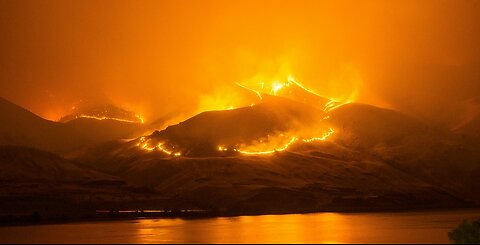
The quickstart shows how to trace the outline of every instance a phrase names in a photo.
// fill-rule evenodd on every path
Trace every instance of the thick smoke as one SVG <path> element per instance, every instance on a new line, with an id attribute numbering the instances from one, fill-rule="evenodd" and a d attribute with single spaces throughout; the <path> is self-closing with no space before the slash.
<path id="1" fill-rule="evenodd" d="M 101 97 L 117 106 L 139 114 L 151 121 L 170 115 L 174 117 L 187 117 L 202 110 L 219 109 L 213 98 L 219 97 L 224 103 L 222 88 L 238 82 L 264 79 L 270 81 L 292 75 L 308 87 L 327 97 L 335 98 L 358 91 L 357 101 L 393 108 L 438 125 L 454 127 L 467 118 L 475 118 L 475 107 L 478 103 L 480 56 L 480 4 L 475 1 L 272 1 L 190 1 L 100 1 L 32 1 L 27 3 L 15 1 L 1 1 L 0 9 L 0 95 L 31 110 L 44 117 L 55 120 L 67 115 L 72 106 L 85 99 Z"/>

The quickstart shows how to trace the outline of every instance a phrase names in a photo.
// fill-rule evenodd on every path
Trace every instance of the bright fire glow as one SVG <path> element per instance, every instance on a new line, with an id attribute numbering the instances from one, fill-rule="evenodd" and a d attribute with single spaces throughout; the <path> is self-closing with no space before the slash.
<path id="1" fill-rule="evenodd" d="M 108 117 L 104 116 L 97 116 L 83 115 L 84 114 L 76 116 L 76 118 L 86 118 L 100 120 L 113 120 L 122 122 L 135 123 L 139 123 L 139 122 L 143 124 L 144 123 L 144 119 L 140 116 L 138 115 L 134 116 L 139 120 L 129 120 L 125 119 Z"/>
<path id="2" fill-rule="evenodd" d="M 301 140 L 299 138 L 295 136 L 294 135 L 287 143 L 280 147 L 270 150 L 252 150 L 238 149 L 234 148 L 233 151 L 238 152 L 242 154 L 249 155 L 267 155 L 287 150 L 291 145 Z M 334 130 L 331 128 L 329 128 L 329 131 L 324 134 L 324 135 L 320 137 L 316 137 L 305 139 L 301 139 L 302 142 L 308 143 L 316 141 L 324 141 L 328 139 L 333 133 L 334 135 Z M 220 151 L 224 152 L 229 151 L 229 149 L 223 146 L 219 146 L 217 151 Z"/>
<path id="3" fill-rule="evenodd" d="M 150 140 L 146 140 L 145 137 L 141 137 L 139 143 L 137 143 L 137 146 L 148 151 L 158 150 L 168 155 L 178 156 L 182 156 L 180 152 L 174 152 L 173 150 L 169 150 L 165 145 L 164 143 L 159 143 L 153 146 L 150 145 Z"/>
<path id="4" fill-rule="evenodd" d="M 277 92 L 282 89 L 285 85 L 285 84 L 277 82 L 273 82 L 271 94 L 272 93 L 273 95 L 277 95 Z"/>
<path id="5" fill-rule="evenodd" d="M 250 88 L 239 83 L 234 83 L 237 85 L 256 94 L 260 99 L 261 100 L 263 100 L 262 94 L 258 91 Z"/>
<path id="6" fill-rule="evenodd" d="M 352 103 L 355 101 L 351 100 L 347 100 L 340 102 L 333 100 L 331 100 L 325 104 L 324 112 L 329 112 L 333 110 L 346 104 Z"/>
<path id="7" fill-rule="evenodd" d="M 287 150 L 292 145 L 298 142 L 309 143 L 317 141 L 324 141 L 334 134 L 334 130 L 331 128 L 320 136 L 310 137 L 305 137 L 305 131 L 303 134 L 291 133 L 289 137 L 281 133 L 277 138 L 262 139 L 257 142 L 250 145 L 246 145 L 240 142 L 231 146 L 220 145 L 216 148 L 220 152 L 237 152 L 246 155 L 266 155 Z M 319 105 L 320 109 L 324 112 L 323 119 L 328 120 L 330 111 L 344 104 L 352 102 L 351 100 L 343 101 L 330 100 L 305 87 L 291 76 L 289 76 L 287 82 L 275 81 L 269 84 L 264 82 L 258 83 L 252 87 L 239 83 L 234 83 L 242 88 L 255 94 L 261 100 L 263 100 L 265 94 L 277 96 L 287 95 L 291 91 L 284 91 L 288 88 L 294 86 L 293 88 L 302 90 L 308 94 L 320 97 L 328 101 L 323 105 Z M 142 148 L 148 151 L 152 151 L 157 150 L 171 156 L 181 156 L 180 152 L 173 150 L 167 146 L 164 142 L 153 144 L 150 139 L 147 141 L 143 136 L 137 145 Z M 231 106 L 226 107 L 222 106 L 224 109 L 235 109 Z M 249 105 L 254 107 L 254 103 Z M 211 101 L 217 101 L 216 99 Z M 306 132 L 311 132 L 307 130 Z M 302 96 L 303 94 L 298 95 Z"/>
<path id="8" fill-rule="evenodd" d="M 318 94 L 313 91 L 308 89 L 302 85 L 302 84 L 298 82 L 291 76 L 289 76 L 288 79 L 287 78 L 289 84 L 294 84 L 306 91 L 312 94 L 322 97 L 322 96 Z"/>
<path id="9" fill-rule="evenodd" d="M 299 140 L 298 139 L 297 137 L 292 137 L 290 141 L 283 146 L 282 147 L 271 150 L 263 151 L 250 151 L 238 149 L 235 149 L 233 150 L 242 154 L 251 155 L 260 155 L 271 154 L 276 152 L 280 152 L 286 150 L 289 146 Z"/>
<path id="10" fill-rule="evenodd" d="M 313 95 L 323 98 L 327 99 L 327 98 L 318 94 L 314 91 L 307 88 L 303 85 L 297 81 L 291 76 L 289 76 L 286 82 L 274 81 L 269 84 L 265 84 L 264 82 L 254 84 L 253 86 L 247 86 L 246 84 L 238 83 L 234 83 L 237 85 L 249 91 L 254 93 L 263 101 L 263 94 L 267 94 L 277 96 L 282 96 L 281 92 L 287 88 L 293 85 L 302 90 Z M 343 105 L 354 102 L 356 95 L 355 91 L 354 93 L 350 94 L 347 99 L 342 99 L 338 100 L 334 99 L 328 99 L 329 100 L 324 106 L 323 109 L 324 112 L 328 112 Z"/>
<path id="11" fill-rule="evenodd" d="M 324 141 L 334 133 L 334 131 L 331 127 L 328 132 L 324 135 L 321 137 L 316 137 L 308 139 L 302 139 L 303 142 L 307 142 L 307 143 L 315 141 Z"/>

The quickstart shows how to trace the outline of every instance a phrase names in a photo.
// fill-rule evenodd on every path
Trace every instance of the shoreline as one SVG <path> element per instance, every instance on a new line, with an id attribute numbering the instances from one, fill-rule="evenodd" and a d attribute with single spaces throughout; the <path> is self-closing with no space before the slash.
<path id="1" fill-rule="evenodd" d="M 169 214 L 157 215 L 143 216 L 129 210 L 121 210 L 124 211 L 129 211 L 121 214 L 136 214 L 134 215 L 100 216 L 88 216 L 77 218 L 54 218 L 46 219 L 28 220 L 29 216 L 22 216 L 27 219 L 12 220 L 10 221 L 0 220 L 0 227 L 29 226 L 54 225 L 97 222 L 133 221 L 136 220 L 173 219 L 182 219 L 186 220 L 203 219 L 223 218 L 249 216 L 285 215 L 302 215 L 320 213 L 358 214 L 373 213 L 399 213 L 444 212 L 469 211 L 478 210 L 480 214 L 480 206 L 473 206 L 475 207 L 429 208 L 407 209 L 395 208 L 397 209 L 383 209 L 361 210 L 350 210 L 338 211 L 329 210 L 306 212 L 271 212 L 224 214 L 216 214 L 213 212 L 205 212 L 206 210 L 199 212 L 167 213 Z"/>

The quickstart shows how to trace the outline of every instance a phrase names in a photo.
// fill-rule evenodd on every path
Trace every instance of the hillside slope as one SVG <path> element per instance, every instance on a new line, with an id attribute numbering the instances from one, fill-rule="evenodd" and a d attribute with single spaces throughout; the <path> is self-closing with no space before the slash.
<path id="1" fill-rule="evenodd" d="M 102 142 L 130 137 L 141 129 L 141 124 L 122 122 L 110 120 L 100 120 L 81 118 L 65 123 L 60 123 L 46 120 L 0 97 L 0 145 L 12 145 L 32 147 L 60 154 L 67 153 L 73 151 Z"/>
<path id="2" fill-rule="evenodd" d="M 277 104 L 268 104 L 234 110 L 203 113 L 184 122 L 155 133 L 150 137 L 160 137 L 200 151 L 207 147 L 205 152 L 176 157 L 157 150 L 148 151 L 137 146 L 137 141 L 109 145 L 91 152 L 79 160 L 91 167 L 118 176 L 131 184 L 153 188 L 173 198 L 184 198 L 202 207 L 248 213 L 261 212 L 295 212 L 327 210 L 365 210 L 408 209 L 442 207 L 463 207 L 480 202 L 480 194 L 475 176 L 479 169 L 479 157 L 472 147 L 467 146 L 452 133 L 432 128 L 398 112 L 361 104 L 348 104 L 331 111 L 328 119 L 311 120 L 312 110 L 304 114 L 296 111 L 295 127 L 318 123 L 332 127 L 336 132 L 325 141 L 295 142 L 287 150 L 264 155 L 222 154 L 214 153 L 213 145 L 229 137 L 240 140 L 244 137 L 261 137 L 276 130 L 291 130 L 276 125 L 294 125 L 289 123 L 290 117 L 269 117 L 262 114 L 264 105 L 274 111 L 280 111 L 287 108 L 298 108 L 298 103 L 288 107 L 283 100 L 281 108 L 276 108 Z M 289 115 L 293 114 L 273 113 L 273 115 Z"/>

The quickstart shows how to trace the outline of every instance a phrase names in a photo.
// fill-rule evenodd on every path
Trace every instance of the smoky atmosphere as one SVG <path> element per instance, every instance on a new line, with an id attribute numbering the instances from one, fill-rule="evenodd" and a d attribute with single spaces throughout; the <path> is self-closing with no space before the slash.
<path id="1" fill-rule="evenodd" d="M 285 0 L 243 1 L 202 0 L 156 1 L 106 0 L 102 1 L 0 0 L 0 243 L 419 243 L 480 243 L 480 36 L 480 0 L 369 1 Z"/>

